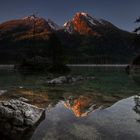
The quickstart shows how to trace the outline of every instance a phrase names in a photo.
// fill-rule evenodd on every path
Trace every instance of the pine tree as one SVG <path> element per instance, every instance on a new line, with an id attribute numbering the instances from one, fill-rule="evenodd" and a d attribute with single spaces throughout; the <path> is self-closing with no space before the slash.
<path id="1" fill-rule="evenodd" d="M 138 27 L 133 31 L 137 33 L 140 31 L 140 27 Z M 140 17 L 137 19 L 136 19 L 135 23 L 140 23 Z"/>

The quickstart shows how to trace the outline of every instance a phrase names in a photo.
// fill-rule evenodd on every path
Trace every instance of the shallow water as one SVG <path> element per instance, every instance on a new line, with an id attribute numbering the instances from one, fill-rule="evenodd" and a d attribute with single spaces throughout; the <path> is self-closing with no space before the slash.
<path id="1" fill-rule="evenodd" d="M 4 94 L 0 95 L 0 99 L 25 97 L 32 100 L 30 103 L 46 108 L 46 114 L 45 118 L 35 130 L 30 138 L 25 139 L 38 140 L 103 140 L 140 140 L 140 134 L 139 132 L 140 128 L 140 99 L 135 97 L 140 94 L 140 84 L 133 77 L 133 75 L 129 75 L 124 72 L 124 69 L 108 68 L 95 69 L 89 67 L 85 69 L 79 68 L 73 68 L 71 75 L 83 75 L 94 76 L 97 78 L 94 80 L 83 81 L 75 84 L 58 86 L 49 86 L 45 83 L 50 77 L 43 75 L 22 75 L 18 73 L 7 71 L 0 71 L 0 90 L 6 90 L 9 92 Z"/>

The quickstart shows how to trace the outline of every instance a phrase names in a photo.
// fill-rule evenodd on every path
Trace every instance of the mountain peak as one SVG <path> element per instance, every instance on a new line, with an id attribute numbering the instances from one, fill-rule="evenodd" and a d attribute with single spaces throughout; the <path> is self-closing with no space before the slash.
<path id="1" fill-rule="evenodd" d="M 90 34 L 94 34 L 95 36 L 95 32 L 93 30 L 94 27 L 100 25 L 101 23 L 95 18 L 94 18 L 87 13 L 83 12 L 79 12 L 75 14 L 71 21 L 69 21 L 64 24 L 65 29 L 70 33 L 72 33 L 77 32 L 81 34 L 85 34 L 89 35 Z"/>
<path id="2" fill-rule="evenodd" d="M 100 23 L 99 20 L 91 16 L 87 13 L 83 12 L 79 12 L 77 13 L 76 13 L 73 19 L 74 20 L 76 20 L 80 18 L 80 20 L 82 20 L 83 22 L 83 20 L 90 23 L 90 24 L 95 25 L 99 24 Z"/>
<path id="3" fill-rule="evenodd" d="M 40 19 L 40 18 L 33 14 L 34 15 L 27 16 L 21 19 L 26 20 L 35 20 Z"/>
<path id="4" fill-rule="evenodd" d="M 83 12 L 77 12 L 72 19 L 72 20 L 69 21 L 64 24 L 64 28 L 70 33 L 73 33 L 78 32 L 80 34 L 85 35 L 89 35 L 100 36 L 99 33 L 96 32 L 97 27 L 98 29 L 101 28 L 112 28 L 112 27 L 114 28 L 115 26 L 109 22 L 106 21 L 102 19 L 98 19 L 92 16 L 87 13 Z"/>
<path id="5" fill-rule="evenodd" d="M 36 21 L 36 25 L 38 21 L 39 25 L 41 23 L 49 24 L 47 25 L 51 28 L 49 29 L 55 30 L 59 30 L 62 28 L 60 26 L 55 23 L 50 19 L 46 20 L 44 18 L 38 17 L 37 16 L 33 14 L 34 15 L 32 15 L 22 18 L 22 20 L 25 20 L 29 22 L 30 21 Z"/>
<path id="6" fill-rule="evenodd" d="M 80 17 L 91 18 L 95 19 L 96 18 L 92 18 L 94 17 L 89 14 L 84 12 L 78 12 L 73 16 L 76 17 Z"/>
<path id="7" fill-rule="evenodd" d="M 78 12 L 74 15 L 78 15 L 87 16 L 90 14 L 83 12 Z"/>

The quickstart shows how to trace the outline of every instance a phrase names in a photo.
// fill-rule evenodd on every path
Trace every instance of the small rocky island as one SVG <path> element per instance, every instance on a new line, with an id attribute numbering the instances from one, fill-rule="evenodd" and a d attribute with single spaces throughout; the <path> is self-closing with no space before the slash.
<path id="1" fill-rule="evenodd" d="M 29 138 L 32 134 L 35 128 L 36 128 L 40 121 L 44 119 L 45 117 L 45 110 L 29 104 L 25 102 L 23 102 L 27 100 L 22 101 L 19 99 L 20 100 L 14 99 L 12 99 L 8 101 L 0 101 L 0 133 L 2 137 L 3 140 L 5 139 L 12 140 L 26 139 L 27 136 Z M 23 100 L 22 97 L 21 99 Z"/>

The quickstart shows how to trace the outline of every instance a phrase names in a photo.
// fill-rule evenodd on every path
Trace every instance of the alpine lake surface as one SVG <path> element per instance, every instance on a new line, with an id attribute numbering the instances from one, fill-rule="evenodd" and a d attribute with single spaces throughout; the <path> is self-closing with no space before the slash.
<path id="1" fill-rule="evenodd" d="M 29 99 L 29 103 L 46 109 L 45 113 L 45 117 L 35 129 L 27 140 L 140 140 L 140 72 L 129 74 L 127 74 L 124 67 L 71 67 L 71 75 L 74 76 L 80 75 L 85 76 L 95 76 L 95 79 L 91 80 L 82 80 L 75 83 L 70 84 L 56 85 L 48 85 L 46 80 L 52 79 L 53 75 L 40 74 L 38 75 L 22 75 L 16 72 L 9 70 L 0 70 L 0 91 L 6 92 L 0 95 L 0 100 L 18 99 L 19 97 L 23 97 Z"/>

